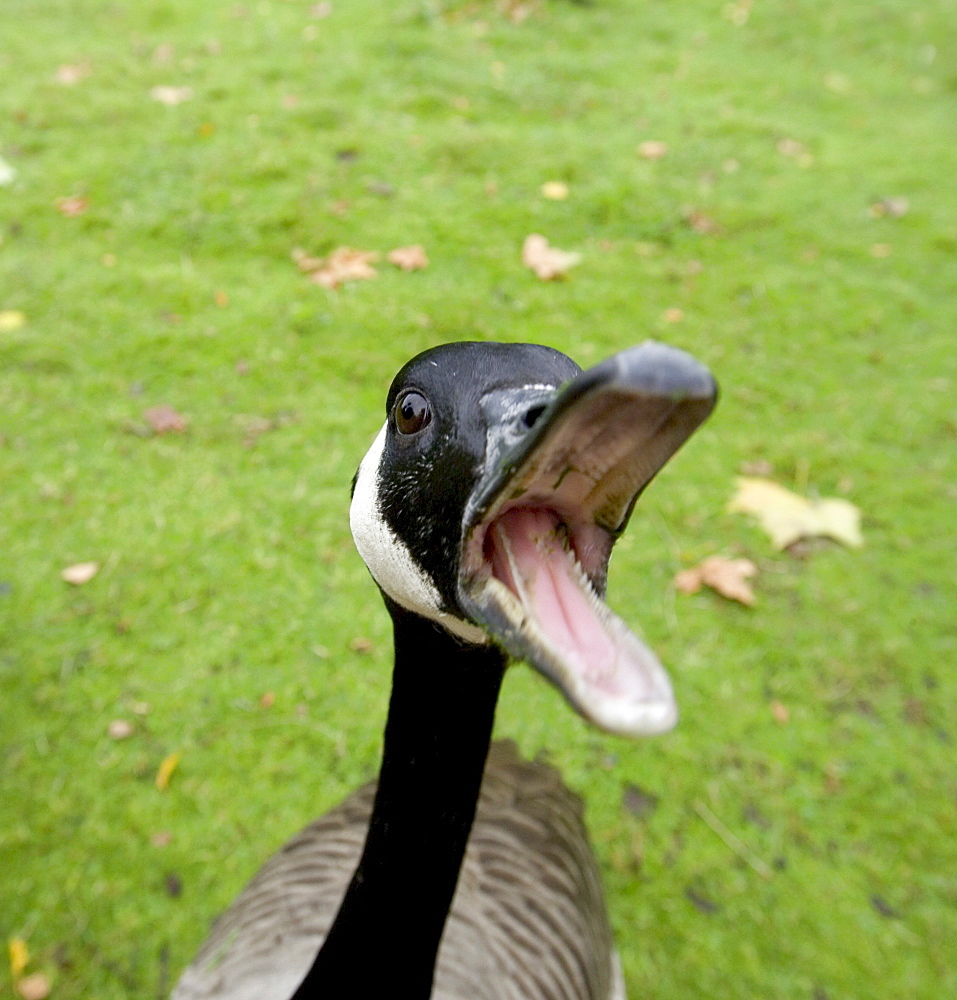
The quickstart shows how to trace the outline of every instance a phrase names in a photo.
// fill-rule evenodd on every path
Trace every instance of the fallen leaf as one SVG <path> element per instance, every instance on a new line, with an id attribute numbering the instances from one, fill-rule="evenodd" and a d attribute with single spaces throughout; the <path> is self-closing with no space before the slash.
<path id="1" fill-rule="evenodd" d="M 228 293 L 222 290 L 217 290 L 214 295 L 214 300 L 216 305 L 221 308 L 225 308 L 229 303 L 229 297 Z"/>
<path id="2" fill-rule="evenodd" d="M 851 547 L 860 547 L 863 543 L 860 525 L 860 510 L 847 500 L 834 498 L 820 499 L 807 499 L 770 480 L 759 478 L 739 477 L 737 492 L 729 504 L 728 511 L 751 514 L 757 518 L 777 549 L 783 549 L 804 538 L 827 537 Z"/>
<path id="3" fill-rule="evenodd" d="M 656 161 L 664 157 L 668 151 L 668 147 L 665 142 L 657 140 L 648 140 L 640 143 L 638 147 L 638 153 L 641 158 L 653 161 Z"/>
<path id="4" fill-rule="evenodd" d="M 162 404 L 145 410 L 143 416 L 154 433 L 158 434 L 177 433 L 184 433 L 187 428 L 187 420 L 172 407 L 166 404 Z"/>
<path id="5" fill-rule="evenodd" d="M 152 845 L 158 848 L 165 848 L 172 842 L 172 835 L 169 831 L 163 830 L 164 831 L 159 831 L 151 835 L 150 840 Z"/>
<path id="6" fill-rule="evenodd" d="M 397 248 L 387 253 L 387 260 L 401 269 L 407 271 L 421 270 L 428 267 L 429 261 L 423 247 L 419 245 L 412 245 Z"/>
<path id="7" fill-rule="evenodd" d="M 692 209 L 685 214 L 684 218 L 686 223 L 696 232 L 703 235 L 718 235 L 721 231 L 721 227 L 716 221 L 706 214 L 698 210 Z"/>
<path id="8" fill-rule="evenodd" d="M 567 200 L 569 193 L 569 188 L 566 183 L 559 181 L 548 181 L 543 184 L 541 190 L 542 195 L 547 199 L 560 201 Z"/>
<path id="9" fill-rule="evenodd" d="M 259 700 L 259 703 L 262 708 L 267 709 L 271 708 L 275 702 L 275 696 L 274 692 L 268 691 L 262 694 Z"/>
<path id="10" fill-rule="evenodd" d="M 151 98 L 156 101 L 167 106 L 175 106 L 190 100 L 194 96 L 192 88 L 188 86 L 177 86 L 161 85 L 151 88 L 149 93 Z"/>
<path id="11" fill-rule="evenodd" d="M 45 1000 L 50 994 L 51 989 L 49 979 L 43 972 L 37 972 L 18 980 L 16 986 L 17 991 L 24 1000 Z"/>
<path id="12" fill-rule="evenodd" d="M 15 979 L 20 976 L 29 962 L 30 956 L 29 950 L 25 940 L 20 937 L 12 937 L 8 943 L 8 947 L 11 975 Z"/>
<path id="13" fill-rule="evenodd" d="M 663 321 L 670 323 L 676 323 L 682 321 L 684 317 L 684 313 L 682 309 L 677 307 L 671 307 L 666 309 L 662 315 Z"/>
<path id="14" fill-rule="evenodd" d="M 89 561 L 72 565 L 62 570 L 61 575 L 62 580 L 75 586 L 79 586 L 88 582 L 94 578 L 98 572 L 100 567 L 98 562 L 93 561 Z"/>
<path id="15" fill-rule="evenodd" d="M 16 178 L 17 172 L 15 168 L 0 156 L 0 186 L 8 186 L 12 184 Z"/>
<path id="16" fill-rule="evenodd" d="M 134 731 L 134 727 L 128 720 L 120 719 L 115 719 L 109 723 L 108 730 L 108 735 L 115 740 L 121 740 L 130 737 Z"/>
<path id="17" fill-rule="evenodd" d="M 171 778 L 179 763 L 181 755 L 178 751 L 168 755 L 161 763 L 157 772 L 155 780 L 156 787 L 161 791 L 166 790 L 170 783 Z"/>
<path id="18" fill-rule="evenodd" d="M 637 785 L 629 783 L 624 788 L 622 799 L 623 805 L 628 812 L 639 818 L 646 818 L 655 812 L 659 803 L 659 797 L 642 789 Z"/>
<path id="19" fill-rule="evenodd" d="M 895 218 L 900 218 L 907 214 L 909 210 L 909 201 L 906 197 L 885 198 L 872 204 L 869 208 L 869 214 L 874 218 L 880 218 L 884 217 Z"/>
<path id="20" fill-rule="evenodd" d="M 747 581 L 758 573 L 757 567 L 751 560 L 743 558 L 733 559 L 721 556 L 710 556 L 696 566 L 679 572 L 674 579 L 674 585 L 681 593 L 692 594 L 698 592 L 702 586 L 707 586 L 726 598 L 750 607 L 755 604 L 755 596 L 751 586 Z"/>
<path id="21" fill-rule="evenodd" d="M 376 251 L 363 251 L 341 246 L 325 259 L 312 258 L 302 254 L 296 261 L 298 266 L 309 274 L 311 280 L 328 289 L 336 289 L 346 282 L 372 279 L 377 276 L 377 271 L 370 265 L 380 257 Z"/>
<path id="22" fill-rule="evenodd" d="M 43 972 L 36 972 L 18 981 L 16 985 L 19 993 L 23 1000 L 45 1000 L 49 997 L 51 988 L 49 979 Z"/>
<path id="23" fill-rule="evenodd" d="M 363 655 L 373 652 L 374 645 L 370 639 L 363 637 L 356 637 L 350 642 L 349 647 L 352 651 Z"/>
<path id="24" fill-rule="evenodd" d="M 568 270 L 580 262 L 581 254 L 562 250 L 550 246 L 548 240 L 540 234 L 531 234 L 525 239 L 522 250 L 522 263 L 530 269 L 543 281 L 564 278 Z"/>
<path id="25" fill-rule="evenodd" d="M 0 310 L 0 333 L 7 333 L 15 331 L 25 325 L 27 321 L 26 314 L 19 310 Z"/>
<path id="26" fill-rule="evenodd" d="M 789 723 L 790 714 L 788 709 L 782 702 L 774 700 L 770 704 L 771 713 L 777 722 L 783 725 Z"/>
<path id="27" fill-rule="evenodd" d="M 59 67 L 54 76 L 55 82 L 65 86 L 72 86 L 78 83 L 87 77 L 90 73 L 90 66 L 87 64 L 64 64 Z"/>
<path id="28" fill-rule="evenodd" d="M 65 217 L 75 217 L 84 213 L 89 205 L 88 199 L 82 196 L 71 196 L 59 198 L 54 203 L 57 210 Z"/>

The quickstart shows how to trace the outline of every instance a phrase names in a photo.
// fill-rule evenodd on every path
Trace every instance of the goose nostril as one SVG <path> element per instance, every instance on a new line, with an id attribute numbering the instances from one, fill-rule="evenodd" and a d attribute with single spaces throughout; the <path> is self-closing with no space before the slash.
<path id="1" fill-rule="evenodd" d="M 531 428 L 538 420 L 546 408 L 544 405 L 540 405 L 531 408 L 523 415 L 523 420 L 527 428 Z"/>

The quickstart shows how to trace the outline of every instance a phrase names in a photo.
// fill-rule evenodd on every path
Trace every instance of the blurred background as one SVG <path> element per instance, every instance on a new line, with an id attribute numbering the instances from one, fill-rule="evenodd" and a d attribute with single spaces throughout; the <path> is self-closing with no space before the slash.
<path id="1" fill-rule="evenodd" d="M 673 734 L 639 744 L 593 733 L 525 667 L 510 671 L 496 727 L 530 754 L 545 751 L 582 795 L 605 879 L 631 996 L 833 1000 L 957 995 L 957 814 L 954 542 L 957 237 L 957 5 L 951 0 L 835 4 L 821 0 L 448 0 L 248 0 L 5 0 L 0 82 L 0 930 L 9 954 L 0 966 L 0 994 L 75 1000 L 164 997 L 218 913 L 285 838 L 377 771 L 391 663 L 390 621 L 348 535 L 349 480 L 383 419 L 385 392 L 395 371 L 418 350 L 452 339 L 546 342 L 586 365 L 650 336 L 684 347 L 711 367 L 723 389 L 717 412 L 643 497 L 611 570 L 610 601 L 670 666 L 683 716 Z M 806 533 L 781 549 L 752 516 L 728 510 L 742 476 L 770 480 L 807 500 L 842 499 L 860 511 L 863 546 Z M 753 603 L 677 588 L 674 576 L 714 556 L 753 562 Z M 560 252 L 544 270 L 521 252 L 532 233 Z"/>

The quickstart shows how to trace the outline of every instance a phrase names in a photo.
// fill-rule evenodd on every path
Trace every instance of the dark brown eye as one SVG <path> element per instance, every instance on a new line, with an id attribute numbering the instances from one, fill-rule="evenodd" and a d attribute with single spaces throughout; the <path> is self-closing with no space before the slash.
<path id="1" fill-rule="evenodd" d="M 395 416 L 396 426 L 400 434 L 411 435 L 421 430 L 431 422 L 432 414 L 431 407 L 427 399 L 418 392 L 410 391 L 401 397 L 395 406 Z"/>

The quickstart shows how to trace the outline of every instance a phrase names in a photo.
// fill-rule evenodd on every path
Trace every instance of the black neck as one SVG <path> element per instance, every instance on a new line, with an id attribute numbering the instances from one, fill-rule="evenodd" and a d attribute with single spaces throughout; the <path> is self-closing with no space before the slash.
<path id="1" fill-rule="evenodd" d="M 364 852 L 329 934 L 293 1000 L 400 995 L 411 1000 L 427 1000 L 431 992 L 436 955 L 474 817 L 506 657 L 494 647 L 464 644 L 428 621 L 398 608 L 386 599 L 394 620 L 395 664 L 380 776 Z"/>

